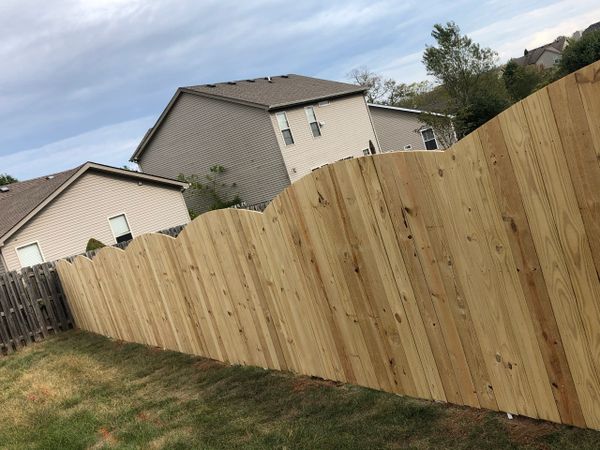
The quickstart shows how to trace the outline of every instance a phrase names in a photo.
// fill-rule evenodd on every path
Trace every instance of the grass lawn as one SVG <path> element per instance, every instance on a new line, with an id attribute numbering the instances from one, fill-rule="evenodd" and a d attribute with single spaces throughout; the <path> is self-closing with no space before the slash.
<path id="1" fill-rule="evenodd" d="M 60 335 L 7 357 L 0 357 L 0 449 L 155 448 L 177 449 L 190 448 L 272 448 L 303 449 L 447 448 L 476 449 L 530 448 L 535 449 L 600 448 L 600 433 L 521 418 L 507 420 L 506 415 L 410 399 L 357 387 L 248 367 L 231 367 L 208 360 L 131 344 L 118 343 L 96 335 L 74 331 Z"/>

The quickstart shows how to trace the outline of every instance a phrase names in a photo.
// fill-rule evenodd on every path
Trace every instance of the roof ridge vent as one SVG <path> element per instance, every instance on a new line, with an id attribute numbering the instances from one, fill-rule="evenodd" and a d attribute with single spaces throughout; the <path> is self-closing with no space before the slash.
<path id="1" fill-rule="evenodd" d="M 48 175 L 50 176 L 46 176 L 47 181 L 48 180 L 52 180 L 51 179 L 55 178 L 55 175 Z"/>
<path id="2" fill-rule="evenodd" d="M 10 191 L 10 188 L 6 186 L 0 186 L 0 192 L 6 192 Z"/>
<path id="3" fill-rule="evenodd" d="M 227 84 L 231 85 L 235 85 L 238 84 L 234 81 L 230 81 L 228 82 L 227 83 Z"/>
<path id="4" fill-rule="evenodd" d="M 287 75 L 282 75 L 279 77 L 283 78 L 287 78 L 286 79 L 290 77 Z"/>
<path id="5" fill-rule="evenodd" d="M 245 81 L 252 83 L 253 83 L 257 80 L 252 79 L 248 79 Z"/>
<path id="6" fill-rule="evenodd" d="M 214 84 L 208 84 L 205 86 L 213 88 L 217 86 Z"/>

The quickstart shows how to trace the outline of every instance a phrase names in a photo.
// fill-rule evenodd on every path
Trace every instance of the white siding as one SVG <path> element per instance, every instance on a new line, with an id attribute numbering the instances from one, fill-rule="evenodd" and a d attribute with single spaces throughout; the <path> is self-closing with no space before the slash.
<path id="1" fill-rule="evenodd" d="M 17 233 L 7 241 L 1 251 L 9 271 L 21 268 L 15 248 L 35 241 L 39 244 L 46 261 L 50 261 L 84 252 L 89 239 L 93 237 L 108 245 L 114 244 L 115 240 L 111 231 L 108 218 L 122 213 L 126 214 L 133 236 L 157 231 L 189 222 L 189 217 L 183 197 L 178 188 L 144 182 L 140 186 L 136 180 L 89 171 L 48 205 Z"/>
<path id="2" fill-rule="evenodd" d="M 546 69 L 554 67 L 561 59 L 561 55 L 551 51 L 545 50 L 536 62 L 536 65 L 540 65 Z"/>
<path id="3" fill-rule="evenodd" d="M 315 168 L 351 156 L 356 157 L 363 156 L 363 150 L 369 149 L 369 141 L 372 141 L 378 153 L 378 146 L 366 103 L 362 94 L 354 96 L 330 100 L 327 106 L 312 105 L 318 121 L 324 123 L 320 137 L 313 137 L 303 106 L 282 110 L 286 112 L 289 124 L 294 140 L 294 144 L 286 146 L 277 122 L 276 113 L 271 113 L 271 119 L 289 176 L 292 182 L 311 172 Z"/>

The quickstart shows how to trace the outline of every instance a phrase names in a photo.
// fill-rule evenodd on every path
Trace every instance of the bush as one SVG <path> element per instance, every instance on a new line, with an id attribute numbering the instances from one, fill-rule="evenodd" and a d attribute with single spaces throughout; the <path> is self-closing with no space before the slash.
<path id="1" fill-rule="evenodd" d="M 97 250 L 106 246 L 105 245 L 100 241 L 94 238 L 91 238 L 88 242 L 86 248 L 86 252 Z"/>
<path id="2" fill-rule="evenodd" d="M 559 64 L 560 72 L 562 76 L 566 75 L 599 60 L 600 60 L 600 30 L 598 31 L 594 31 L 584 35 L 578 41 L 572 42 L 570 44 L 564 51 Z"/>

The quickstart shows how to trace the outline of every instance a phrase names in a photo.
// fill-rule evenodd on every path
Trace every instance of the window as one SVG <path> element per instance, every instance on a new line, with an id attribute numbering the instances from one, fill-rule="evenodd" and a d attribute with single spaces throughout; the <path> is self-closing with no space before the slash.
<path id="1" fill-rule="evenodd" d="M 120 215 L 109 218 L 110 226 L 114 236 L 117 243 L 119 243 L 131 240 L 133 237 L 130 230 L 125 214 Z"/>
<path id="2" fill-rule="evenodd" d="M 310 126 L 313 136 L 313 137 L 317 137 L 321 136 L 320 126 L 316 118 L 316 117 L 313 106 L 310 106 L 305 108 L 305 110 L 306 116 Z"/>
<path id="3" fill-rule="evenodd" d="M 438 148 L 437 142 L 433 130 L 430 128 L 425 129 L 421 130 L 421 134 L 425 145 L 426 150 L 434 150 Z"/>
<path id="4" fill-rule="evenodd" d="M 285 112 L 281 112 L 276 114 L 277 119 L 280 130 L 281 131 L 286 145 L 290 145 L 294 144 L 294 140 L 289 125 L 286 114 Z"/>
<path id="5" fill-rule="evenodd" d="M 41 250 L 38 243 L 35 242 L 30 244 L 25 245 L 16 249 L 19 260 L 22 267 L 27 267 L 43 263 L 44 259 L 42 255 Z"/>

